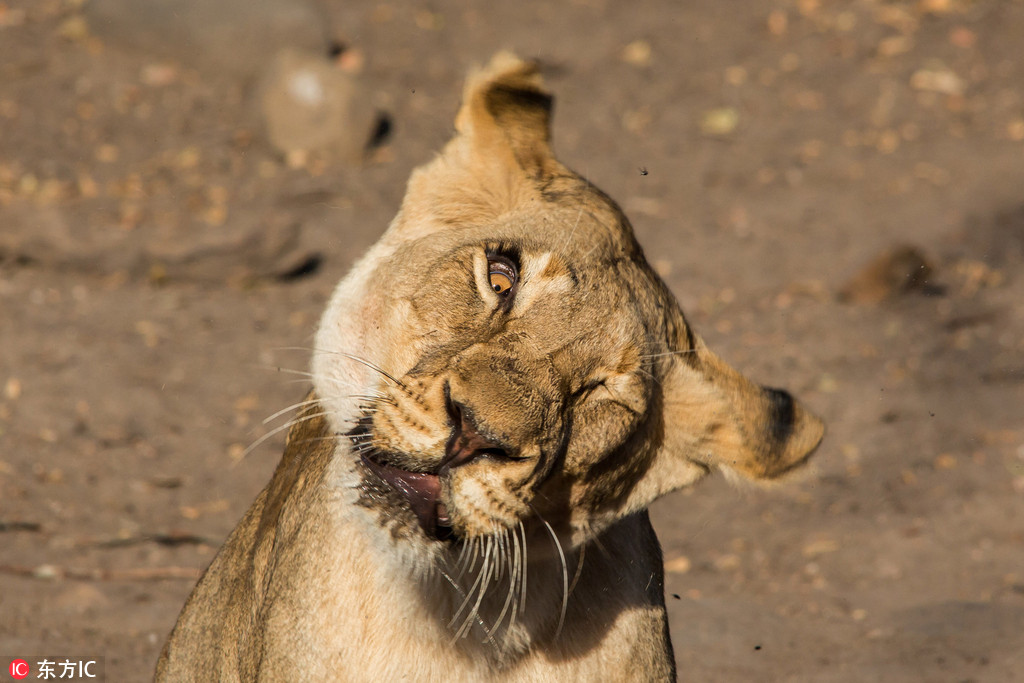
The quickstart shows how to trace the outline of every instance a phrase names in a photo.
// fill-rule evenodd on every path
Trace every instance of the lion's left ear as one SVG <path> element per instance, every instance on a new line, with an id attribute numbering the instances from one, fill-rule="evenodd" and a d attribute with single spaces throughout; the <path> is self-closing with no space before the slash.
<path id="1" fill-rule="evenodd" d="M 824 434 L 824 424 L 786 391 L 762 386 L 747 379 L 709 350 L 700 338 L 695 336 L 694 353 L 687 356 L 687 362 L 677 362 L 664 383 L 666 395 L 666 442 L 673 456 L 712 467 L 721 467 L 753 480 L 774 480 L 804 464 L 820 443 Z"/>
<path id="2" fill-rule="evenodd" d="M 546 175 L 554 161 L 550 146 L 550 125 L 554 98 L 544 89 L 537 64 L 521 60 L 509 53 L 503 52 L 496 55 L 486 67 L 470 74 L 464 90 L 462 106 L 456 118 L 455 125 L 470 153 L 479 162 L 504 158 L 510 153 L 518 166 L 532 178 Z"/>

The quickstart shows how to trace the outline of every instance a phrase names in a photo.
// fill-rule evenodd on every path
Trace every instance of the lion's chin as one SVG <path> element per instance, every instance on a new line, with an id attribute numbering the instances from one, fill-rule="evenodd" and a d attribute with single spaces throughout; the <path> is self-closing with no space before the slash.
<path id="1" fill-rule="evenodd" d="M 437 540 L 447 540 L 454 536 L 450 518 L 445 504 L 440 501 L 441 481 L 439 475 L 407 471 L 389 464 L 379 462 L 366 454 L 361 454 L 361 460 L 368 469 L 397 492 L 407 501 L 421 528 L 428 537 Z"/>

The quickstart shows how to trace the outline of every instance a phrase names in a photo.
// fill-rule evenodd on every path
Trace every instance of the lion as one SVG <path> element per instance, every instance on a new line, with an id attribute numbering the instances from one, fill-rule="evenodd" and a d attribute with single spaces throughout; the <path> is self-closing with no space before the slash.
<path id="1" fill-rule="evenodd" d="M 626 217 L 613 200 L 554 158 L 550 142 L 551 99 L 535 65 L 501 53 L 467 80 L 453 138 L 437 157 L 413 172 L 398 214 L 381 238 L 338 284 L 319 326 L 312 359 L 313 388 L 291 427 L 278 469 L 193 590 L 159 658 L 157 681 L 671 681 L 676 675 L 664 598 L 662 554 L 646 510 L 654 500 L 721 469 L 750 480 L 773 481 L 804 464 L 823 438 L 823 423 L 786 392 L 752 383 L 710 351 L 689 325 L 671 292 L 648 264 Z"/>

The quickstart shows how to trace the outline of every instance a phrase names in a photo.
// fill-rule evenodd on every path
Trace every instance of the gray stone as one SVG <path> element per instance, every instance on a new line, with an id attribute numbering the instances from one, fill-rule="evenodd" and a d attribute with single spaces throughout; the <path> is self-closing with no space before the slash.
<path id="1" fill-rule="evenodd" d="M 214 231 L 201 223 L 187 221 L 166 226 L 162 230 L 152 227 L 126 231 L 116 226 L 94 226 L 87 228 L 75 224 L 71 214 L 55 207 L 10 207 L 0 217 L 5 229 L 0 231 L 0 263 L 26 264 L 46 269 L 67 270 L 102 276 L 123 272 L 136 277 L 158 276 L 172 280 L 221 281 L 239 277 L 272 278 L 286 276 L 318 256 L 303 240 L 302 225 L 289 212 L 275 209 L 265 201 L 251 206 L 237 207 L 226 224 Z"/>
<path id="2" fill-rule="evenodd" d="M 333 63 L 317 55 L 287 50 L 278 54 L 262 80 L 260 92 L 261 107 L 268 139 L 277 150 L 286 156 L 303 152 L 320 152 L 348 161 L 357 161 L 365 151 L 375 128 L 377 116 L 368 96 L 357 77 L 340 69 Z"/>

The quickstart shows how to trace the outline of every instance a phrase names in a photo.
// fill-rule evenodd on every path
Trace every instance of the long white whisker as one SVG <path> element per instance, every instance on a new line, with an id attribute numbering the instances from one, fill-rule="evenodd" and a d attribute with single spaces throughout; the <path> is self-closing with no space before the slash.
<path id="1" fill-rule="evenodd" d="M 303 376 L 309 378 L 313 378 L 313 372 L 299 370 L 277 366 L 270 367 L 264 366 L 260 366 L 265 370 L 270 370 L 281 373 L 291 374 Z"/>
<path id="2" fill-rule="evenodd" d="M 380 394 L 353 394 L 348 396 L 348 398 L 357 399 L 369 402 L 371 404 L 378 402 L 383 402 L 395 405 L 395 400 L 388 396 Z"/>
<path id="3" fill-rule="evenodd" d="M 482 567 L 478 582 L 479 586 L 477 594 L 477 599 L 467 616 L 456 638 L 467 636 L 472 619 L 476 620 L 482 626 L 488 640 L 494 643 L 489 631 L 482 623 L 480 618 L 479 609 L 488 590 L 493 568 L 493 553 L 495 544 L 493 537 L 489 536 L 485 538 L 485 548 Z"/>
<path id="4" fill-rule="evenodd" d="M 514 591 L 513 560 L 512 555 L 509 551 L 510 547 L 509 540 L 511 529 L 505 529 L 501 537 L 501 546 L 503 553 L 505 562 L 504 566 L 507 566 L 509 575 L 509 590 L 501 611 L 493 624 L 491 633 L 493 633 L 498 629 L 511 606 Z"/>
<path id="5" fill-rule="evenodd" d="M 611 558 L 611 553 L 602 541 L 600 536 L 594 533 L 591 525 L 587 524 L 585 527 L 585 532 L 584 536 L 589 539 L 588 543 L 593 543 L 600 553 L 607 558 Z"/>
<path id="6" fill-rule="evenodd" d="M 688 350 L 672 351 L 654 354 L 644 354 L 640 356 L 640 358 L 649 359 L 667 356 L 684 355 L 697 353 L 697 349 L 686 349 Z"/>
<path id="7" fill-rule="evenodd" d="M 519 588 L 522 576 L 521 556 L 522 548 L 519 539 L 518 530 L 518 526 L 510 529 L 512 545 L 512 568 L 510 572 L 510 580 L 509 591 L 512 598 L 511 611 L 508 626 L 505 634 L 509 634 L 511 630 L 515 625 L 519 607 L 518 602 L 515 598 Z M 521 527 L 521 521 L 517 524 Z"/>
<path id="8" fill-rule="evenodd" d="M 331 353 L 336 354 L 363 365 L 368 368 L 380 374 L 397 386 L 405 388 L 405 384 L 375 364 L 365 359 L 346 352 L 330 350 L 328 351 L 320 350 L 321 353 Z"/>
<path id="9" fill-rule="evenodd" d="M 568 594 L 571 595 L 580 580 L 582 573 L 586 549 L 586 542 L 580 546 L 577 566 L 575 574 L 568 588 Z"/>
<path id="10" fill-rule="evenodd" d="M 521 535 L 522 541 L 521 545 L 522 551 L 520 586 L 520 590 L 519 613 L 524 615 L 526 602 L 528 585 L 527 582 L 528 556 L 528 550 L 525 526 L 520 519 L 518 526 Z"/>
<path id="11" fill-rule="evenodd" d="M 344 351 L 335 350 L 312 347 L 279 347 L 279 350 L 292 350 L 307 351 L 311 353 L 323 353 L 339 355 L 361 364 L 382 375 L 396 385 L 405 388 L 404 383 L 394 377 L 378 366 L 366 359 Z"/>
<path id="12" fill-rule="evenodd" d="M 456 579 L 461 578 L 465 571 L 468 559 L 469 547 L 470 544 L 464 542 L 460 544 L 461 546 L 458 555 L 455 560 Z"/>
<path id="13" fill-rule="evenodd" d="M 564 249 L 571 241 L 574 234 L 579 225 L 585 204 L 585 195 L 581 195 L 579 210 L 573 227 L 561 246 L 560 251 Z"/>
<path id="14" fill-rule="evenodd" d="M 555 634 L 555 639 L 559 636 L 564 623 L 567 610 L 568 594 L 568 588 L 569 582 L 565 554 L 554 530 L 550 524 L 534 510 L 540 520 L 544 525 L 550 534 L 560 558 L 562 571 L 563 597 L 560 615 Z"/>
<path id="15" fill-rule="evenodd" d="M 475 590 L 482 574 L 478 574 L 476 580 L 466 592 L 464 600 L 453 615 L 448 625 L 450 629 L 456 622 L 464 610 L 468 605 L 470 598 Z M 475 565 L 478 547 L 479 538 L 474 538 L 470 540 L 473 547 L 471 555 L 472 562 L 469 568 L 470 573 Z M 460 637 L 461 628 L 453 640 L 454 643 Z"/>
<path id="16" fill-rule="evenodd" d="M 507 550 L 505 546 L 505 537 L 504 532 L 495 535 L 496 553 L 494 579 L 495 582 L 499 581 L 504 577 L 505 563 L 499 561 L 499 559 L 504 559 L 507 555 Z"/>
<path id="17" fill-rule="evenodd" d="M 282 409 L 264 419 L 261 424 L 265 425 L 286 413 L 311 405 L 321 402 L 320 398 L 313 399 L 302 401 Z"/>
<path id="18" fill-rule="evenodd" d="M 283 382 L 283 384 L 288 385 L 300 384 L 311 385 L 311 381 L 308 379 L 297 379 L 293 380 L 290 380 L 286 382 Z"/>
<path id="19" fill-rule="evenodd" d="M 282 431 L 286 430 L 297 424 L 321 417 L 321 414 L 317 413 L 290 421 L 272 430 L 258 439 L 243 451 L 242 458 L 246 456 L 265 441 Z"/>
<path id="20" fill-rule="evenodd" d="M 372 433 L 366 432 L 368 433 L 359 433 L 348 436 L 354 442 L 372 442 L 376 440 L 376 437 Z"/>
<path id="21" fill-rule="evenodd" d="M 474 570 L 480 551 L 480 546 L 482 542 L 481 538 L 478 537 L 473 539 L 473 541 L 470 556 L 470 561 L 467 569 L 470 573 Z"/>
<path id="22" fill-rule="evenodd" d="M 342 424 L 352 425 L 354 427 L 360 425 L 364 417 L 374 414 L 378 411 L 378 406 L 364 406 L 362 415 L 344 417 L 341 421 Z M 332 412 L 332 415 L 340 416 L 340 414 Z"/>
<path id="23" fill-rule="evenodd" d="M 437 568 L 441 574 L 448 582 L 460 597 L 464 600 L 468 599 L 467 595 L 453 578 L 446 572 L 442 568 Z M 478 616 L 476 620 L 481 629 L 486 630 L 485 626 L 480 618 Z M 454 644 L 458 639 L 457 637 L 453 637 L 449 644 Z M 493 639 L 489 638 L 490 642 L 494 643 Z"/>
<path id="24" fill-rule="evenodd" d="M 442 568 L 438 567 L 438 571 L 443 577 L 460 596 L 462 596 L 463 592 L 461 588 L 452 576 Z"/>
<path id="25" fill-rule="evenodd" d="M 353 382 L 347 382 L 340 379 L 328 377 L 319 377 L 323 381 L 329 382 L 331 386 L 337 389 L 348 390 L 364 390 L 368 388 Z M 307 382 L 315 377 L 314 373 L 306 371 L 278 366 L 274 366 L 273 370 L 284 373 L 296 375 L 307 378 L 301 382 Z M 383 400 L 387 395 L 383 392 L 377 391 L 376 394 Z M 324 401 L 324 396 L 319 398 Z"/>

